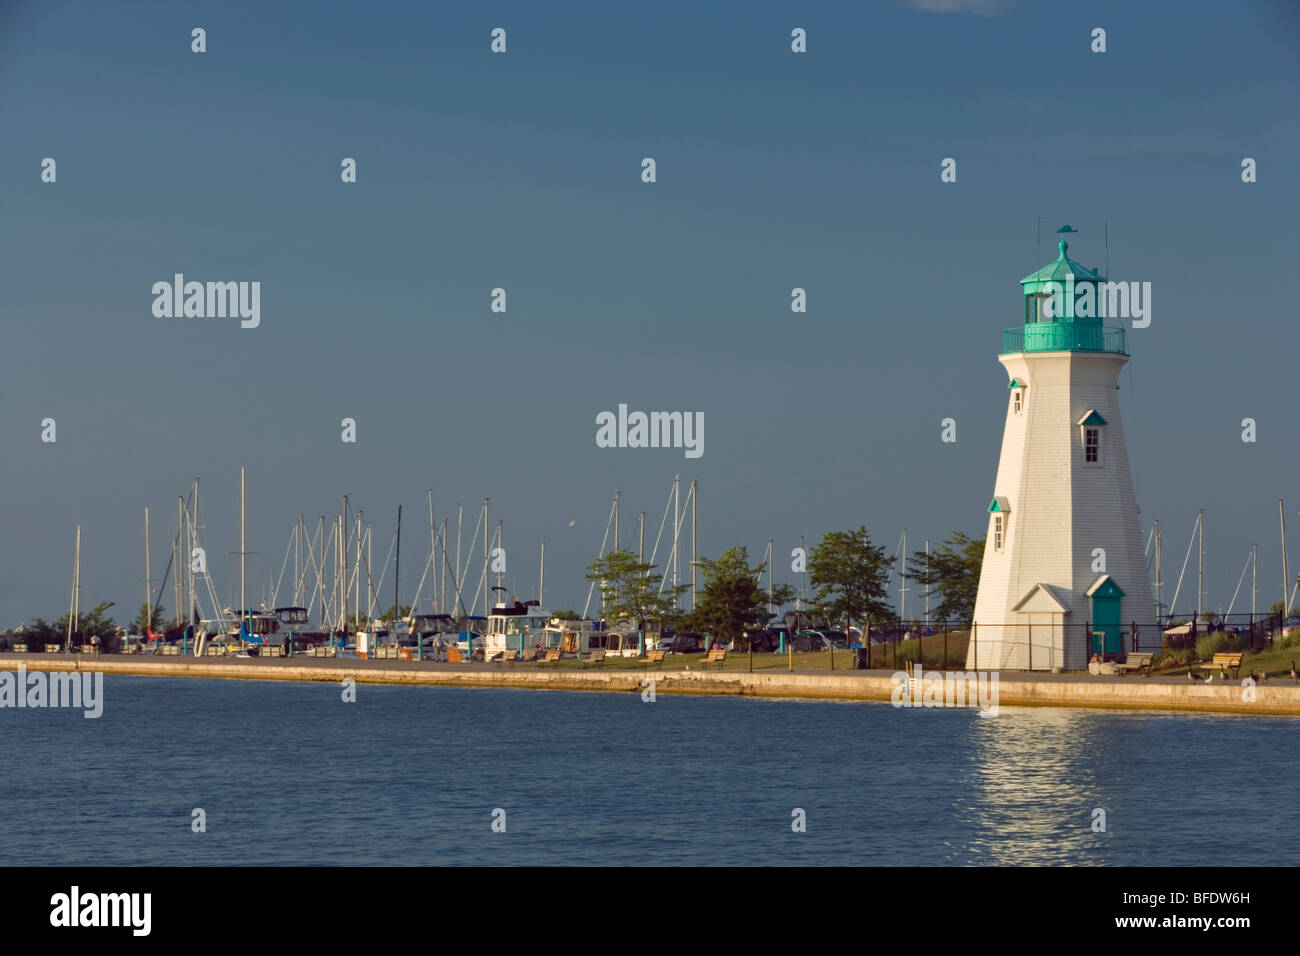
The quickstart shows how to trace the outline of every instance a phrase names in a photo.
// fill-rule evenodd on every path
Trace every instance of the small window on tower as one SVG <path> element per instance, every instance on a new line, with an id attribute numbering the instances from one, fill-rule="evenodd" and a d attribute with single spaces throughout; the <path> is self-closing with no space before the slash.
<path id="1" fill-rule="evenodd" d="M 1023 407 L 1023 396 L 1024 394 L 1022 389 L 1015 389 L 1013 392 L 1013 408 L 1015 414 L 1020 414 Z"/>
<path id="2" fill-rule="evenodd" d="M 1084 429 L 1085 443 L 1085 462 L 1089 464 L 1100 464 L 1100 429 L 1095 427 L 1088 427 Z"/>
<path id="3" fill-rule="evenodd" d="M 995 551 L 1001 552 L 1003 550 L 1004 536 L 1004 515 L 1000 514 L 994 514 L 993 521 L 993 541 Z"/>

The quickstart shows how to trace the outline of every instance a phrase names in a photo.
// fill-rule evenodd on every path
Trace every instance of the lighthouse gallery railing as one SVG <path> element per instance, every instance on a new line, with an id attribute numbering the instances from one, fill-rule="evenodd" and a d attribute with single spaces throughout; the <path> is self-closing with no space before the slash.
<path id="1" fill-rule="evenodd" d="M 1127 354 L 1125 348 L 1125 328 L 1064 322 L 1038 322 L 1027 324 L 1021 327 L 1004 330 L 1002 353 L 1057 351 L 1088 351 Z"/>

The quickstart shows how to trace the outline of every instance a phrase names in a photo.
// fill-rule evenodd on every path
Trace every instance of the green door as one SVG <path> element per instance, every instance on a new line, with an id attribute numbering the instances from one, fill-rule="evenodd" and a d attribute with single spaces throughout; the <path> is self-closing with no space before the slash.
<path id="1" fill-rule="evenodd" d="M 1107 576 L 1091 589 L 1092 609 L 1092 652 L 1107 657 L 1120 654 L 1122 650 L 1122 599 L 1124 593 L 1115 582 Z"/>

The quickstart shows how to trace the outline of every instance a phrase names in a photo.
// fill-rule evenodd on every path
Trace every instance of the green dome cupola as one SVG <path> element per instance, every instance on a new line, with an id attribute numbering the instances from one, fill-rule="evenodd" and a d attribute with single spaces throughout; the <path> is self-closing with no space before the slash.
<path id="1" fill-rule="evenodd" d="M 1063 238 L 1058 244 L 1058 258 L 1020 280 L 1025 300 L 1024 327 L 1004 331 L 1003 353 L 1029 351 L 1099 351 L 1125 354 L 1124 329 L 1104 327 L 1097 304 L 1107 279 L 1097 270 L 1082 265 L 1067 257 L 1069 243 Z M 1059 229 L 1057 233 L 1072 233 L 1077 231 L 1067 225 Z"/>

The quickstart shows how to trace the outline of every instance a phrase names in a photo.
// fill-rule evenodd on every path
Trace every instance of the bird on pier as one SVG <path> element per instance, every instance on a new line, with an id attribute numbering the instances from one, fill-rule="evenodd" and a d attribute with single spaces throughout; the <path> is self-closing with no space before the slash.
<path id="1" fill-rule="evenodd" d="M 1194 672 L 1193 670 L 1189 669 L 1188 676 L 1193 682 L 1202 681 L 1205 679 L 1199 675 Z"/>
<path id="2" fill-rule="evenodd" d="M 1262 682 L 1267 680 L 1269 675 L 1265 670 L 1258 675 L 1256 677 L 1257 682 Z"/>
<path id="3" fill-rule="evenodd" d="M 1294 660 L 1291 663 L 1291 668 L 1290 672 L 1293 680 L 1300 680 L 1300 673 L 1297 672 L 1296 664 Z"/>

